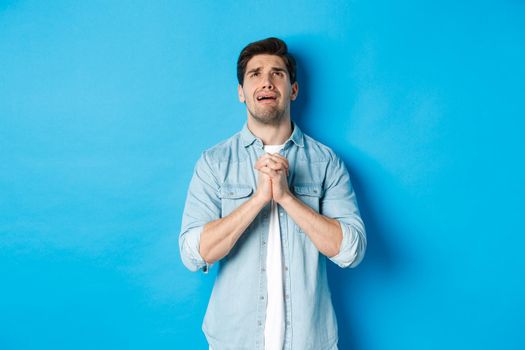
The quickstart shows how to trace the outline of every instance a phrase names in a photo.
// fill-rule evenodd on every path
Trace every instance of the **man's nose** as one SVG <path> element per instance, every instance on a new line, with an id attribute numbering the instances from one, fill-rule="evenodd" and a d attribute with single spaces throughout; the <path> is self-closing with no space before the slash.
<path id="1" fill-rule="evenodd" d="M 272 75 L 270 74 L 266 74 L 264 77 L 263 84 L 263 88 L 273 89 L 274 87 L 272 79 Z"/>

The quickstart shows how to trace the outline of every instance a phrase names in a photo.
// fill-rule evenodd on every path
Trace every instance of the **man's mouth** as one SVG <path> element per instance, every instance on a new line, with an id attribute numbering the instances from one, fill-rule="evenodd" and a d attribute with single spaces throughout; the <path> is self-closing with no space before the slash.
<path id="1" fill-rule="evenodd" d="M 261 94 L 256 97 L 256 100 L 259 102 L 268 102 L 275 101 L 277 97 L 276 96 L 275 94 Z"/>

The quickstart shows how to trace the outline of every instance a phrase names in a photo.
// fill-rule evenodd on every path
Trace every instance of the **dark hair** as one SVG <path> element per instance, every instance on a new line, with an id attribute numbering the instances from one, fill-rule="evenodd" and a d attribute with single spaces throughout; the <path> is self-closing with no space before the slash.
<path id="1" fill-rule="evenodd" d="M 293 56 L 289 52 L 286 44 L 283 40 L 273 37 L 254 42 L 253 42 L 244 47 L 238 58 L 237 65 L 237 76 L 239 84 L 242 86 L 244 81 L 244 76 L 248 62 L 254 55 L 265 54 L 275 55 L 282 58 L 286 66 L 292 85 L 296 80 L 296 62 Z"/>

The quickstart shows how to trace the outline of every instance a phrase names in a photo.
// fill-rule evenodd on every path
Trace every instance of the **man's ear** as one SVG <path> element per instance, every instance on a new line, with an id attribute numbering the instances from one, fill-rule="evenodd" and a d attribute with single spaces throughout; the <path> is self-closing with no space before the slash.
<path id="1" fill-rule="evenodd" d="M 245 101 L 245 99 L 243 89 L 241 85 L 239 83 L 238 85 L 238 93 L 239 101 L 242 103 L 246 102 Z"/>
<path id="2" fill-rule="evenodd" d="M 297 82 L 293 82 L 291 92 L 290 99 L 293 101 L 297 98 L 299 90 L 299 87 Z"/>

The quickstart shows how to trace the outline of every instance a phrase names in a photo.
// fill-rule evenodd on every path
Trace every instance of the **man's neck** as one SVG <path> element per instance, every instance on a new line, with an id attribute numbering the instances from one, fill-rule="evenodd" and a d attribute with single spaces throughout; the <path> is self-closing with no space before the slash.
<path id="1" fill-rule="evenodd" d="M 284 144 L 287 139 L 291 136 L 292 132 L 292 124 L 290 118 L 285 118 L 277 124 L 264 124 L 257 121 L 249 116 L 247 124 L 248 124 L 248 129 L 257 137 L 261 139 L 264 145 L 279 145 Z"/>

